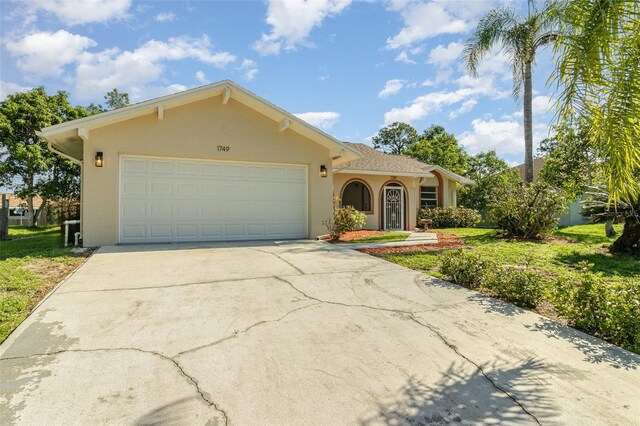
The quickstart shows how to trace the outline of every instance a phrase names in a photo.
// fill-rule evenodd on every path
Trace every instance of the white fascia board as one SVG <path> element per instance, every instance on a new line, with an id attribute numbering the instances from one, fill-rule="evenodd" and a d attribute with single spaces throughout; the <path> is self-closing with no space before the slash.
<path id="1" fill-rule="evenodd" d="M 421 177 L 436 178 L 431 172 L 418 173 L 395 172 L 391 171 L 367 170 L 349 169 L 342 169 L 337 171 L 333 171 L 333 174 L 355 174 L 378 175 L 391 176 L 414 177 Z"/>

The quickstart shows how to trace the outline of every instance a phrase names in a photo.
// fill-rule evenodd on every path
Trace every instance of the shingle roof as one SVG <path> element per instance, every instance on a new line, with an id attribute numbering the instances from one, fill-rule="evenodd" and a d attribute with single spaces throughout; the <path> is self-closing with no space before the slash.
<path id="1" fill-rule="evenodd" d="M 538 181 L 539 174 L 544 165 L 545 161 L 544 157 L 533 158 L 533 165 L 534 183 Z M 519 172 L 521 181 L 525 181 L 525 164 L 520 164 L 512 168 Z"/>
<path id="2" fill-rule="evenodd" d="M 378 172 L 391 175 L 398 174 L 420 176 L 429 175 L 432 171 L 436 171 L 462 184 L 473 184 L 474 182 L 468 179 L 436 165 L 430 165 L 408 156 L 388 154 L 361 143 L 357 143 L 343 142 L 344 144 L 360 153 L 362 158 L 338 165 L 333 168 L 334 173 L 345 172 Z"/>
<path id="3" fill-rule="evenodd" d="M 361 143 L 356 143 L 342 142 L 362 154 L 362 158 L 334 167 L 334 171 L 347 170 L 362 170 L 387 172 L 406 173 L 427 174 L 432 166 L 408 156 L 388 154 Z"/>

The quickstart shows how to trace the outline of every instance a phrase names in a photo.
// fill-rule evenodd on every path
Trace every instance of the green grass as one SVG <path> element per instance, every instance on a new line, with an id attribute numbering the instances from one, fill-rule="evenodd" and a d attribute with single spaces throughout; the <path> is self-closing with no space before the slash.
<path id="1" fill-rule="evenodd" d="M 467 244 L 483 256 L 501 264 L 517 266 L 526 265 L 538 271 L 547 282 L 552 282 L 559 276 L 577 276 L 578 262 L 587 261 L 594 272 L 606 278 L 608 282 L 623 282 L 633 279 L 637 280 L 640 275 L 640 258 L 629 256 L 611 256 L 604 248 L 615 240 L 605 237 L 603 224 L 592 224 L 562 228 L 552 235 L 557 239 L 536 241 L 510 240 L 498 236 L 495 230 L 475 228 L 443 229 L 438 231 L 457 235 Z M 381 255 L 388 260 L 415 269 L 424 271 L 435 276 L 442 276 L 438 270 L 438 252 L 413 252 Z M 616 225 L 616 229 L 621 232 L 621 225 Z"/>
<path id="2" fill-rule="evenodd" d="M 9 229 L 10 241 L 0 241 L 0 342 L 4 341 L 9 334 L 24 320 L 32 308 L 66 275 L 81 263 L 85 256 L 73 254 L 71 250 L 63 247 L 63 243 L 59 226 L 51 226 L 32 228 L 14 226 Z"/>
<path id="3" fill-rule="evenodd" d="M 351 243 L 372 243 L 393 242 L 397 242 L 406 240 L 411 233 L 405 232 L 387 232 L 380 235 L 376 235 L 355 240 L 348 241 Z"/>

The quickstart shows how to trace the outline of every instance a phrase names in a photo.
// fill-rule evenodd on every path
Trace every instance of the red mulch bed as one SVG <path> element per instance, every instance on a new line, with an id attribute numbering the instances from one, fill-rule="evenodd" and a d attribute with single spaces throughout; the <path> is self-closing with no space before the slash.
<path id="1" fill-rule="evenodd" d="M 386 232 L 382 231 L 368 230 L 359 230 L 357 231 L 352 231 L 344 233 L 338 240 L 330 240 L 330 242 L 338 243 L 341 242 L 351 242 L 349 241 L 375 236 L 382 235 Z"/>
<path id="2" fill-rule="evenodd" d="M 453 249 L 468 248 L 456 235 L 437 232 L 438 244 L 427 244 L 407 246 L 372 248 L 360 249 L 361 252 L 372 255 L 380 254 L 393 253 L 415 252 L 434 251 Z"/>

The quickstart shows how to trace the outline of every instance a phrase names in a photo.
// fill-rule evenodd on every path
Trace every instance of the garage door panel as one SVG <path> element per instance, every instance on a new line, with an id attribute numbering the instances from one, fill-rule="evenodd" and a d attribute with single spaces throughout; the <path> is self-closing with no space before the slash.
<path id="1" fill-rule="evenodd" d="M 235 163 L 219 161 L 177 160 L 122 156 L 121 161 L 120 242 L 142 242 L 203 241 L 307 237 L 307 170 L 305 166 L 252 163 Z"/>
<path id="2" fill-rule="evenodd" d="M 147 167 L 148 162 L 142 159 L 127 158 L 123 160 L 122 167 L 124 172 L 131 173 L 146 173 Z"/>

